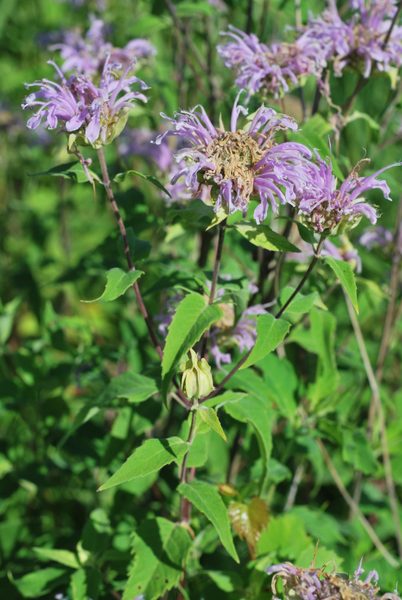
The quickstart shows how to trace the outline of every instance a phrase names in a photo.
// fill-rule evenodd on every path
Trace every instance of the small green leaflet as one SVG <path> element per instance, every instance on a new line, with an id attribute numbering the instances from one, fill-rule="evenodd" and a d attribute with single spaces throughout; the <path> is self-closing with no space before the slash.
<path id="1" fill-rule="evenodd" d="M 183 483 L 179 485 L 178 491 L 196 507 L 199 511 L 203 513 L 212 524 L 216 530 L 223 545 L 231 557 L 237 562 L 239 562 L 239 558 L 234 545 L 227 509 L 218 491 L 213 485 L 199 481 L 193 481 L 190 483 Z"/>
<path id="2" fill-rule="evenodd" d="M 89 183 L 88 177 L 79 161 L 71 161 L 73 162 L 66 163 L 56 166 L 52 168 L 47 171 L 35 173 L 31 174 L 31 176 L 53 176 L 65 178 L 70 180 L 75 183 Z M 92 171 L 93 170 L 88 169 L 90 175 L 94 181 L 101 182 L 101 181 L 97 174 Z"/>
<path id="3" fill-rule="evenodd" d="M 216 321 L 221 317 L 222 313 L 218 305 L 209 305 L 207 298 L 197 293 L 190 293 L 180 302 L 172 321 L 169 327 L 163 354 L 162 367 L 163 390 L 166 391 L 175 369 L 182 358 L 193 346 L 201 337 L 204 332 Z"/>
<path id="4" fill-rule="evenodd" d="M 191 539 L 187 530 L 180 524 L 171 522 L 164 518 L 159 517 L 143 521 L 134 534 L 133 544 L 132 548 L 134 557 L 129 569 L 128 581 L 125 587 L 122 600 L 132 600 L 140 597 L 149 600 L 158 600 L 163 597 L 167 591 L 178 585 L 183 575 L 183 569 L 191 544 Z"/>
<path id="5" fill-rule="evenodd" d="M 177 437 L 172 437 L 165 439 L 151 439 L 145 440 L 141 446 L 135 450 L 119 469 L 100 487 L 98 491 L 103 491 L 122 484 L 158 471 L 163 467 L 171 463 L 180 461 L 184 455 L 188 447 L 187 443 Z"/>
<path id="6" fill-rule="evenodd" d="M 86 574 L 84 569 L 79 569 L 71 576 L 70 581 L 71 594 L 72 596 L 71 600 L 85 600 L 89 597 L 87 587 Z"/>
<path id="7" fill-rule="evenodd" d="M 331 257 L 326 257 L 325 260 L 334 272 L 341 284 L 346 293 L 350 299 L 357 313 L 359 312 L 358 302 L 357 297 L 357 290 L 355 278 L 353 270 L 351 265 L 347 262 L 342 260 L 338 260 Z"/>
<path id="8" fill-rule="evenodd" d="M 141 271 L 137 270 L 126 272 L 119 268 L 113 268 L 106 272 L 106 279 L 107 279 L 104 291 L 99 297 L 92 300 L 81 300 L 81 302 L 89 303 L 96 302 L 109 302 L 114 300 L 123 295 L 144 273 Z"/>
<path id="9" fill-rule="evenodd" d="M 135 170 L 132 169 L 116 174 L 113 179 L 114 182 L 119 183 L 123 182 L 127 177 L 127 176 L 132 175 L 137 176 L 151 183 L 160 190 L 167 194 L 171 199 L 171 195 L 169 192 L 157 178 L 153 176 L 144 174 Z"/>
<path id="10" fill-rule="evenodd" d="M 249 357 L 241 367 L 242 370 L 254 364 L 276 349 L 278 345 L 282 342 L 288 332 L 290 327 L 290 323 L 283 319 L 277 319 L 271 314 L 266 314 L 258 316 L 257 320 L 257 335 L 256 342 Z"/>
<path id="11" fill-rule="evenodd" d="M 214 408 L 209 407 L 205 406 L 200 406 L 197 412 L 197 414 L 202 421 L 207 424 L 209 428 L 216 432 L 224 441 L 227 441 L 226 435 L 223 429 L 218 416 Z"/>
<path id="12" fill-rule="evenodd" d="M 47 561 L 53 561 L 63 565 L 77 570 L 80 566 L 76 556 L 74 553 L 67 550 L 59 549 L 44 548 L 34 547 L 33 550 L 39 559 Z"/>
<path id="13" fill-rule="evenodd" d="M 237 231 L 251 243 L 256 246 L 261 247 L 267 250 L 274 251 L 300 252 L 299 248 L 298 248 L 291 243 L 283 236 L 274 231 L 266 225 L 255 225 L 251 223 L 241 223 L 234 225 L 234 226 Z"/>

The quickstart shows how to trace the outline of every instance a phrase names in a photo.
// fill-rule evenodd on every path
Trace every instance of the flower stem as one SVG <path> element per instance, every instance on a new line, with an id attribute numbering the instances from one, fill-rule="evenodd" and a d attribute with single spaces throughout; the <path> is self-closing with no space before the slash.
<path id="1" fill-rule="evenodd" d="M 301 290 L 315 266 L 320 255 L 321 248 L 326 236 L 323 234 L 319 241 L 314 255 L 312 261 L 311 261 L 307 270 L 292 294 L 275 316 L 275 319 L 279 319 L 283 314 L 293 300 Z M 233 377 L 250 356 L 253 350 L 251 347 L 239 361 L 223 379 L 215 389 L 208 395 L 198 401 L 201 403 L 217 395 L 228 381 Z"/>
<path id="2" fill-rule="evenodd" d="M 120 233 L 123 243 L 124 252 L 129 270 L 134 272 L 135 266 L 131 254 L 128 240 L 127 231 L 116 200 L 112 187 L 108 171 L 107 165 L 103 148 L 98 148 L 97 153 L 102 175 L 102 181 L 114 215 L 119 228 Z M 132 286 L 137 301 L 138 307 L 143 317 L 147 327 L 151 341 L 160 358 L 162 358 L 162 349 L 153 326 L 152 321 L 144 303 L 138 283 L 136 281 Z"/>
<path id="3" fill-rule="evenodd" d="M 215 258 L 211 288 L 209 298 L 209 304 L 212 304 L 215 298 L 218 278 L 222 255 L 226 226 L 226 221 L 223 221 L 219 226 L 218 240 L 217 241 Z"/>

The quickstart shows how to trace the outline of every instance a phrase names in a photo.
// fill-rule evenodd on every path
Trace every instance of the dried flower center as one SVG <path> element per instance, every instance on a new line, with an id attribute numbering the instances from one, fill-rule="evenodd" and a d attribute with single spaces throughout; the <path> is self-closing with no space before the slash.
<path id="1" fill-rule="evenodd" d="M 254 167 L 263 156 L 266 150 L 263 151 L 255 140 L 247 133 L 243 131 L 237 131 L 235 132 L 224 132 L 207 146 L 206 151 L 207 157 L 211 159 L 215 166 L 214 172 L 210 174 L 211 179 L 219 175 L 225 180 L 232 180 L 235 186 L 244 198 L 248 199 L 253 190 L 255 172 Z M 210 176 L 207 170 L 206 177 Z"/>
<path id="2" fill-rule="evenodd" d="M 288 44 L 282 43 L 277 52 L 266 52 L 265 55 L 271 63 L 280 67 L 284 67 L 288 66 L 289 60 L 296 57 L 300 52 L 296 45 L 292 44 Z"/>

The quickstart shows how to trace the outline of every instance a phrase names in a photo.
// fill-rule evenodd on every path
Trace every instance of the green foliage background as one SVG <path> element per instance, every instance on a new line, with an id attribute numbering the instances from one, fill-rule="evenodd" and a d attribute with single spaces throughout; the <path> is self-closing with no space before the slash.
<path id="1" fill-rule="evenodd" d="M 340 287 L 329 267 L 321 263 L 303 293 L 307 299 L 289 313 L 291 322 L 298 323 L 285 342 L 285 358 L 272 353 L 232 378 L 229 402 L 218 411 L 228 443 L 207 427 L 200 429 L 190 455 L 190 466 L 197 467 L 197 478 L 209 482 L 210 506 L 226 506 L 231 499 L 215 490 L 226 481 L 236 459 L 232 483 L 240 503 L 261 495 L 268 503 L 269 519 L 251 559 L 245 542 L 235 536 L 235 550 L 228 530 L 219 536 L 195 500 L 191 533 L 173 524 L 178 520 L 177 468 L 175 464 L 102 492 L 96 491 L 143 441 L 153 437 L 186 436 L 185 413 L 178 404 L 165 405 L 161 400 L 159 366 L 132 298 L 128 294 L 110 303 L 82 303 L 101 295 L 107 270 L 124 266 L 120 243 L 102 189 L 51 176 L 32 176 L 69 161 L 62 137 L 27 132 L 20 106 L 24 96 L 23 83 L 51 74 L 46 47 L 54 32 L 78 26 L 86 29 L 96 3 L 75 7 L 68 2 L 49 0 L 3 0 L 0 10 L 0 78 L 2 89 L 0 112 L 0 374 L 0 597 L 10 600 L 21 598 L 54 598 L 60 592 L 73 600 L 98 599 L 133 598 L 147 577 L 156 588 L 149 597 L 176 597 L 177 590 L 165 596 L 160 590 L 180 582 L 182 561 L 186 560 L 189 598 L 270 598 L 269 579 L 263 570 L 272 563 L 290 560 L 301 566 L 336 562 L 337 569 L 351 573 L 364 555 L 366 569 L 377 568 L 384 590 L 402 584 L 400 567 L 393 568 L 373 546 L 362 526 L 346 505 L 320 453 L 317 438 L 323 440 L 345 486 L 353 493 L 355 479 L 361 479 L 360 508 L 392 555 L 397 556 L 394 527 L 384 480 L 378 419 L 371 443 L 366 436 L 371 392 Z M 228 0 L 228 13 L 219 13 L 206 2 L 177 1 L 178 14 L 191 39 L 186 66 L 177 64 L 177 42 L 171 17 L 163 1 L 109 0 L 101 17 L 112 25 L 112 39 L 117 47 L 134 37 L 148 37 L 159 51 L 155 59 L 140 75 L 151 85 L 150 102 L 130 115 L 129 126 L 160 127 L 159 113 L 209 103 L 216 92 L 215 115 L 226 118 L 235 94 L 231 72 L 224 69 L 214 47 L 228 22 L 245 29 L 247 1 Z M 207 222 L 189 209 L 172 212 L 154 186 L 133 176 L 119 184 L 118 199 L 133 234 L 136 266 L 146 273 L 141 283 L 145 299 L 153 315 L 162 312 L 168 292 L 176 285 L 198 292 L 212 265 L 197 268 L 198 234 Z M 343 129 L 337 161 L 344 173 L 365 155 L 371 157 L 373 170 L 400 159 L 401 103 L 387 75 L 373 77 L 360 94 L 355 108 L 362 114 Z M 364 270 L 357 277 L 360 322 L 372 363 L 376 364 L 389 294 L 391 254 L 359 248 Z M 401 314 L 398 310 L 381 386 L 394 479 L 400 496 L 402 483 Z M 253 30 L 267 40 L 294 23 L 294 4 L 289 0 L 269 2 L 255 1 Z M 252 246 L 234 231 L 229 232 L 222 270 L 233 277 L 256 279 L 257 270 Z M 395 230 L 402 177 L 399 169 L 386 174 L 395 202 L 389 203 L 371 194 L 382 210 L 381 224 Z M 328 134 L 324 120 L 317 119 L 301 131 L 310 145 L 326 147 Z M 113 174 L 129 168 L 152 174 L 140 156 L 123 165 L 112 147 L 107 152 Z M 353 73 L 332 82 L 335 102 L 350 96 L 356 79 Z M 281 288 L 297 281 L 301 266 L 289 261 L 283 269 Z M 284 511 L 289 490 L 298 467 L 303 474 L 294 506 Z M 285 99 L 285 110 L 300 120 L 300 103 L 296 93 Z M 302 15 L 323 9 L 320 2 L 302 2 Z M 316 291 L 327 309 L 317 308 L 307 298 Z M 308 82 L 304 93 L 311 104 L 315 86 Z M 209 73 L 201 69 L 194 52 L 209 66 Z M 366 224 L 361 224 L 350 236 L 356 241 Z M 187 498 L 197 493 L 181 488 Z"/>

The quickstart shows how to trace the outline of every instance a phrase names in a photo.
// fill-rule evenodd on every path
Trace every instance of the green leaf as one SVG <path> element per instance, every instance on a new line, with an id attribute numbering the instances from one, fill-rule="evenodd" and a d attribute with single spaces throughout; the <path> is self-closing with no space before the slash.
<path id="1" fill-rule="evenodd" d="M 243 586 L 243 581 L 241 577 L 238 573 L 231 571 L 204 571 L 200 573 L 201 576 L 206 575 L 211 578 L 215 585 L 221 590 L 225 592 L 233 592 L 238 591 L 239 593 Z"/>
<path id="2" fill-rule="evenodd" d="M 237 231 L 251 243 L 256 246 L 261 247 L 267 250 L 275 251 L 296 252 L 300 252 L 299 248 L 291 243 L 283 236 L 274 231 L 266 225 L 257 225 L 250 223 L 241 223 L 234 225 L 234 226 Z"/>
<path id="3" fill-rule="evenodd" d="M 209 426 L 209 428 L 216 432 L 224 441 L 227 441 L 226 435 L 222 427 L 218 416 L 216 412 L 212 407 L 202 406 L 198 409 L 197 413 L 201 420 Z"/>
<path id="4" fill-rule="evenodd" d="M 25 598 L 38 598 L 54 589 L 61 581 L 65 575 L 66 571 L 58 568 L 45 568 L 45 569 L 34 571 L 13 582 L 21 595 Z"/>
<path id="5" fill-rule="evenodd" d="M 338 260 L 331 257 L 326 257 L 325 260 L 334 272 L 352 303 L 352 304 L 358 314 L 359 310 L 357 296 L 357 289 L 356 285 L 355 276 L 351 265 L 347 262 L 342 260 Z"/>
<path id="6" fill-rule="evenodd" d="M 238 563 L 239 559 L 233 541 L 228 513 L 227 509 L 218 491 L 214 486 L 204 482 L 198 481 L 193 481 L 190 483 L 181 483 L 178 488 L 179 493 L 183 495 L 188 500 L 201 512 L 205 515 L 215 528 L 223 545 L 231 557 Z"/>
<path id="7" fill-rule="evenodd" d="M 151 175 L 147 175 L 135 170 L 131 169 L 117 174 L 116 174 L 113 179 L 114 182 L 119 183 L 123 182 L 128 176 L 132 175 L 137 176 L 151 183 L 160 190 L 167 194 L 171 199 L 171 195 L 170 193 L 157 178 Z"/>
<path id="8" fill-rule="evenodd" d="M 345 124 L 348 124 L 356 120 L 365 120 L 368 124 L 371 129 L 375 130 L 379 130 L 381 128 L 380 127 L 376 120 L 371 117 L 366 113 L 357 110 L 348 116 L 347 116 Z"/>
<path id="9" fill-rule="evenodd" d="M 378 467 L 374 454 L 365 434 L 355 428 L 353 431 L 347 430 L 343 432 L 342 457 L 345 461 L 352 465 L 356 470 L 360 471 L 366 475 L 373 475 Z"/>
<path id="10" fill-rule="evenodd" d="M 304 295 L 299 292 L 286 309 L 286 313 L 294 313 L 299 315 L 302 314 L 309 313 L 313 306 L 317 303 L 319 303 L 320 298 L 318 292 L 313 292 L 309 294 Z M 294 287 L 288 286 L 281 291 L 280 296 L 280 306 L 283 306 L 292 294 L 294 291 Z"/>
<path id="11" fill-rule="evenodd" d="M 113 378 L 101 396 L 97 404 L 109 404 L 114 398 L 126 398 L 130 403 L 135 404 L 141 403 L 159 391 L 154 380 L 138 373 L 127 372 L 119 375 Z"/>
<path id="12" fill-rule="evenodd" d="M 73 162 L 66 163 L 56 166 L 52 168 L 47 171 L 35 173 L 31 174 L 31 176 L 51 176 L 60 177 L 71 180 L 75 183 L 88 183 L 88 177 L 79 161 L 71 161 Z M 92 171 L 93 170 L 88 169 L 88 170 L 94 181 L 102 182 L 101 181 L 97 174 Z"/>
<path id="13" fill-rule="evenodd" d="M 202 15 L 210 16 L 214 15 L 214 9 L 209 3 L 205 1 L 199 0 L 195 2 L 185 0 L 176 5 L 176 12 L 177 16 L 181 18 L 186 17 L 194 18 L 197 14 Z"/>
<path id="14" fill-rule="evenodd" d="M 189 293 L 179 304 L 168 331 L 163 354 L 162 367 L 163 389 L 165 392 L 175 369 L 182 358 L 193 346 L 201 337 L 204 332 L 215 322 L 221 317 L 222 313 L 218 305 L 208 305 L 208 299 L 197 293 Z"/>
<path id="15" fill-rule="evenodd" d="M 241 422 L 250 424 L 253 428 L 256 434 L 258 440 L 263 461 L 266 469 L 272 450 L 272 430 L 274 414 L 270 402 L 265 399 L 249 396 L 241 399 L 226 403 L 223 408 L 231 417 Z"/>
<path id="16" fill-rule="evenodd" d="M 56 549 L 34 547 L 33 550 L 37 557 L 42 560 L 53 561 L 66 566 L 74 569 L 78 569 L 80 565 L 75 554 L 69 551 Z"/>
<path id="17" fill-rule="evenodd" d="M 70 579 L 71 600 L 88 600 L 88 595 L 86 578 L 86 574 L 84 569 L 80 569 L 74 573 Z"/>
<path id="18" fill-rule="evenodd" d="M 278 345 L 282 342 L 289 330 L 291 324 L 283 319 L 277 319 L 271 314 L 262 314 L 257 319 L 257 336 L 255 345 L 249 357 L 241 367 L 242 370 L 254 364 L 276 349 Z"/>
<path id="19" fill-rule="evenodd" d="M 129 577 L 123 593 L 123 600 L 131 600 L 141 596 L 147 600 L 158 600 L 164 596 L 165 592 L 178 585 L 183 575 L 183 568 L 191 543 L 190 535 L 184 527 L 177 523 L 173 523 L 161 517 L 150 519 L 143 522 L 134 534 L 133 546 L 132 546 L 134 557 L 129 569 Z"/>
<path id="20" fill-rule="evenodd" d="M 311 540 L 305 530 L 303 522 L 300 518 L 295 515 L 286 514 L 277 517 L 273 517 L 269 520 L 267 528 L 263 531 L 257 543 L 257 555 L 272 553 L 293 560 L 310 544 Z"/>
<path id="21" fill-rule="evenodd" d="M 114 300 L 123 295 L 144 273 L 141 271 L 137 270 L 126 272 L 119 268 L 111 268 L 106 274 L 107 279 L 104 291 L 99 297 L 92 300 L 81 300 L 81 302 L 89 303 L 98 302 L 109 302 Z"/>
<path id="22" fill-rule="evenodd" d="M 177 437 L 171 437 L 166 439 L 149 439 L 143 442 L 141 446 L 135 450 L 119 469 L 100 487 L 98 491 L 103 491 L 119 485 L 150 474 L 173 462 L 179 462 L 184 455 L 187 449 L 187 443 Z"/>

